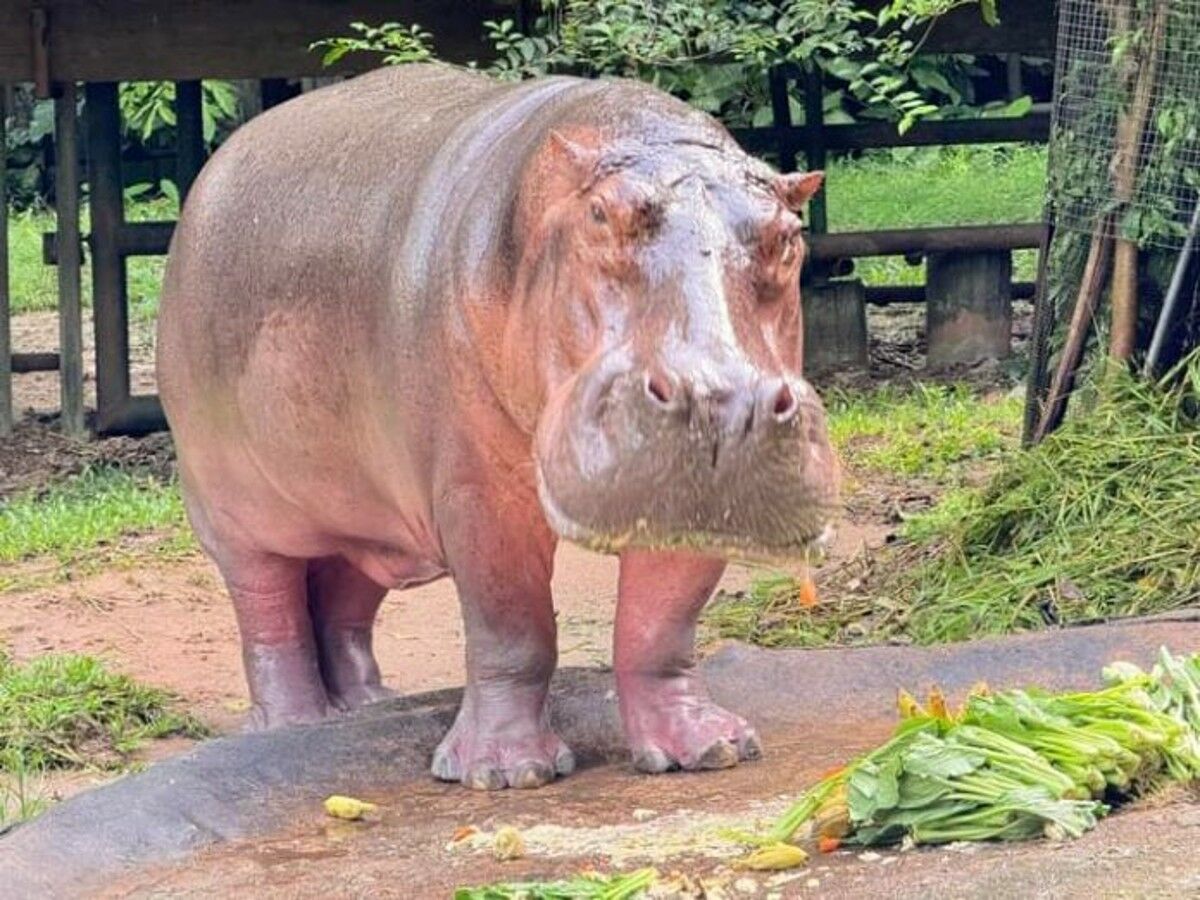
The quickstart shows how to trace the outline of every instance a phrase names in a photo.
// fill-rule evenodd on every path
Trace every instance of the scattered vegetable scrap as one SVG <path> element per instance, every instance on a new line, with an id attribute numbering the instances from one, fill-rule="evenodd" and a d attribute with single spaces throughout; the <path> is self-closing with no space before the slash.
<path id="1" fill-rule="evenodd" d="M 527 851 L 524 840 L 518 830 L 510 826 L 503 826 L 497 830 L 494 838 L 493 849 L 495 858 L 500 861 L 509 861 L 519 859 L 525 856 Z"/>
<path id="2" fill-rule="evenodd" d="M 807 862 L 808 854 L 803 850 L 793 844 L 779 842 L 760 847 L 735 864 L 737 868 L 755 871 L 778 871 L 801 867 Z"/>
<path id="3" fill-rule="evenodd" d="M 798 581 L 799 585 L 798 598 L 801 605 L 807 609 L 811 609 L 818 605 L 819 599 L 815 583 L 809 570 L 806 566 Z"/>
<path id="4" fill-rule="evenodd" d="M 494 885 L 475 888 L 460 888 L 455 893 L 455 900 L 630 900 L 640 895 L 655 883 L 658 875 L 655 869 L 647 868 L 623 875 L 605 876 L 595 873 L 585 873 L 570 880 L 550 882 L 532 882 Z"/>
<path id="5" fill-rule="evenodd" d="M 378 809 L 377 805 L 351 797 L 339 795 L 332 795 L 326 798 L 323 805 L 327 814 L 332 817 L 349 821 L 356 821 L 362 819 L 365 814 L 373 812 Z"/>
<path id="6" fill-rule="evenodd" d="M 992 693 L 983 685 L 972 690 L 962 710 L 949 711 L 942 695 L 935 689 L 924 708 L 907 692 L 899 696 L 901 723 L 890 741 L 815 785 L 786 813 L 763 843 L 795 841 L 803 826 L 822 852 L 844 845 L 931 844 L 964 841 L 1078 837 L 1113 805 L 1132 798 L 1164 780 L 1191 781 L 1200 778 L 1200 654 L 1177 659 L 1164 648 L 1149 674 L 1125 662 L 1104 669 L 1105 690 L 1055 695 L 1035 690 Z"/>

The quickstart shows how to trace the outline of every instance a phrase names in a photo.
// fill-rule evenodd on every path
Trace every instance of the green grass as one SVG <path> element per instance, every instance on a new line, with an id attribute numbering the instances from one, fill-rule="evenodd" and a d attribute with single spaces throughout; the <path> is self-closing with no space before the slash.
<path id="1" fill-rule="evenodd" d="M 945 225 L 1040 222 L 1046 178 L 1046 148 L 1018 145 L 989 147 L 909 148 L 871 152 L 860 158 L 836 160 L 829 165 L 827 188 L 830 230 L 835 232 Z M 924 266 L 909 266 L 901 256 L 858 260 L 855 272 L 869 284 L 923 284 Z M 1014 257 L 1014 277 L 1018 280 L 1033 280 L 1036 251 L 1018 251 Z"/>
<path id="2" fill-rule="evenodd" d="M 1016 445 L 1020 429 L 1023 402 L 1017 396 L 979 397 L 966 386 L 919 385 L 906 389 L 888 387 L 870 392 L 832 392 L 825 397 L 829 413 L 830 437 L 844 462 L 853 468 L 908 477 L 920 476 L 942 481 L 956 474 L 965 464 L 994 457 Z"/>
<path id="3" fill-rule="evenodd" d="M 205 730 L 195 719 L 174 710 L 175 699 L 164 691 L 138 684 L 129 677 L 111 672 L 96 658 L 71 654 L 48 654 L 20 666 L 0 654 L 0 768 L 12 773 L 24 766 L 25 772 L 61 768 L 113 768 L 127 763 L 129 755 L 148 740 L 171 735 L 201 736 Z"/>
<path id="4" fill-rule="evenodd" d="M 54 213 L 43 208 L 10 213 L 10 276 L 13 314 L 54 310 L 57 305 L 57 270 L 42 263 L 42 234 L 55 231 L 56 223 Z M 137 257 L 129 259 L 127 267 L 130 316 L 136 322 L 149 322 L 155 318 L 165 257 Z M 178 208 L 166 198 L 129 204 L 127 214 L 129 221 L 140 221 L 176 218 Z M 83 299 L 86 307 L 91 304 L 91 265 L 86 258 L 82 276 Z M 86 233 L 90 227 L 87 206 L 82 209 L 82 230 Z"/>
<path id="5" fill-rule="evenodd" d="M 1035 450 L 1010 454 L 988 485 L 952 493 L 931 511 L 911 519 L 903 532 L 907 540 L 883 549 L 873 560 L 857 561 L 830 575 L 834 591 L 830 601 L 808 610 L 800 605 L 797 585 L 784 578 L 760 581 L 745 598 L 729 598 L 715 607 L 707 622 L 723 637 L 738 637 L 771 646 L 898 641 L 933 643 L 1160 612 L 1200 603 L 1200 517 L 1196 517 L 1196 498 L 1200 496 L 1200 358 L 1195 357 L 1178 382 L 1154 386 L 1123 375 L 1108 379 L 1089 406 L 1079 397 L 1069 423 Z"/>
<path id="6" fill-rule="evenodd" d="M 0 505 L 0 562 L 12 563 L 37 557 L 53 557 L 63 563 L 76 561 L 132 535 L 151 533 L 164 540 L 186 541 L 185 513 L 177 487 L 144 475 L 108 468 L 91 470 L 55 485 L 44 492 L 19 495 Z"/>
<path id="7" fill-rule="evenodd" d="M 131 755 L 148 740 L 174 735 L 202 738 L 208 731 L 192 716 L 176 711 L 176 699 L 164 691 L 142 685 L 123 675 L 112 673 L 96 658 L 70 654 L 49 654 L 19 666 L 0 653 L 0 826 L 25 820 L 39 814 L 48 803 L 37 786 L 45 772 L 55 769 L 117 769 L 128 765 Z"/>

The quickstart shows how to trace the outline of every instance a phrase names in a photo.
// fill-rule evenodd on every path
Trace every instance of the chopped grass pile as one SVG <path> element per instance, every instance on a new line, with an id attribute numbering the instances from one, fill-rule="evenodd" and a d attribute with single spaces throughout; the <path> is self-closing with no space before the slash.
<path id="1" fill-rule="evenodd" d="M 843 843 L 859 845 L 928 844 L 968 841 L 1079 837 L 1111 808 L 1167 780 L 1191 782 L 1200 776 L 1200 655 L 1178 659 L 1164 649 L 1150 674 L 1122 663 L 1105 670 L 1107 688 L 1093 692 L 1056 694 L 1017 690 L 994 694 L 982 688 L 972 692 L 962 710 L 952 714 L 936 691 L 925 709 L 905 693 L 900 698 L 902 721 L 891 739 L 813 787 L 784 815 L 763 842 L 795 841 L 802 834 L 827 851 Z"/>
<path id="2" fill-rule="evenodd" d="M 126 762 L 130 753 L 146 740 L 171 735 L 203 736 L 204 728 L 196 719 L 173 710 L 173 698 L 163 691 L 140 685 L 125 676 L 109 672 L 101 662 L 88 656 L 50 654 L 20 666 L 0 654 L 0 770 L 13 772 L 72 767 L 113 768 Z"/>
<path id="3" fill-rule="evenodd" d="M 985 488 L 952 492 L 934 509 L 907 522 L 903 540 L 860 566 L 849 589 L 833 591 L 836 599 L 809 609 L 799 602 L 799 585 L 788 579 L 763 580 L 744 598 L 728 598 L 714 607 L 707 621 L 720 634 L 774 647 L 901 640 L 929 643 L 1168 611 L 1200 600 L 1200 517 L 1196 513 L 1200 489 L 1200 356 L 1157 385 L 1122 376 L 1107 379 L 1093 402 L 1035 450 L 1012 454 Z"/>

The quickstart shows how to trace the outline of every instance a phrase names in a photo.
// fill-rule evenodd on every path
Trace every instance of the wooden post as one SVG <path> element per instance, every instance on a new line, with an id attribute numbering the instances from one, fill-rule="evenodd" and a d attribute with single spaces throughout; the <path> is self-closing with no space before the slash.
<path id="1" fill-rule="evenodd" d="M 55 100 L 55 136 L 56 170 L 55 197 L 58 262 L 57 266 L 59 318 L 61 424 L 65 434 L 78 437 L 85 433 L 83 385 L 82 314 L 81 303 L 81 254 L 77 125 L 77 90 L 73 81 L 61 85 L 61 93 Z"/>
<path id="2" fill-rule="evenodd" d="M 864 369 L 868 364 L 868 345 L 865 294 L 865 288 L 861 280 L 841 280 L 802 285 L 802 303 L 804 326 L 804 367 L 806 372 L 818 374 L 835 370 Z"/>
<path id="3" fill-rule="evenodd" d="M 204 163 L 205 151 L 203 128 L 203 97 L 201 81 L 181 81 L 175 83 L 176 141 L 176 184 L 182 202 Z"/>
<path id="4" fill-rule="evenodd" d="M 927 366 L 932 369 L 963 363 L 968 364 L 1005 357 L 1010 353 L 1012 320 L 1011 307 L 1011 253 L 1007 251 L 985 252 L 948 252 L 931 254 L 927 257 L 926 328 L 928 343 Z"/>
<path id="5" fill-rule="evenodd" d="M 10 434 L 13 424 L 12 383 L 12 356 L 10 322 L 10 293 L 8 259 L 8 214 L 6 148 L 6 127 L 8 86 L 0 83 L 0 436 Z"/>
<path id="6" fill-rule="evenodd" d="M 129 348 L 126 272 L 119 245 L 119 234 L 124 223 L 123 192 L 120 152 L 120 118 L 117 83 L 112 82 L 88 83 L 86 90 L 86 114 L 88 149 L 88 171 L 91 229 L 91 250 L 97 398 L 96 430 L 102 435 L 110 432 L 130 397 Z"/>
<path id="7" fill-rule="evenodd" d="M 824 89 L 822 72 L 814 63 L 805 69 L 805 147 L 806 167 L 807 171 L 817 171 L 826 169 L 826 146 L 824 130 Z M 824 185 L 812 198 L 808 208 L 809 230 L 813 233 L 825 233 L 827 229 L 826 191 Z"/>

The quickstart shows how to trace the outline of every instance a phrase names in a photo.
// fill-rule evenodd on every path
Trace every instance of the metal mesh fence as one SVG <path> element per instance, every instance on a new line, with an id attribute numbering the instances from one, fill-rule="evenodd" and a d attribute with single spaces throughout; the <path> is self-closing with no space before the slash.
<path id="1" fill-rule="evenodd" d="M 1056 72 L 1057 95 L 1049 159 L 1050 212 L 1057 229 L 1071 232 L 1108 233 L 1138 241 L 1143 247 L 1178 248 L 1184 239 L 1200 185 L 1200 0 L 1060 0 Z"/>

